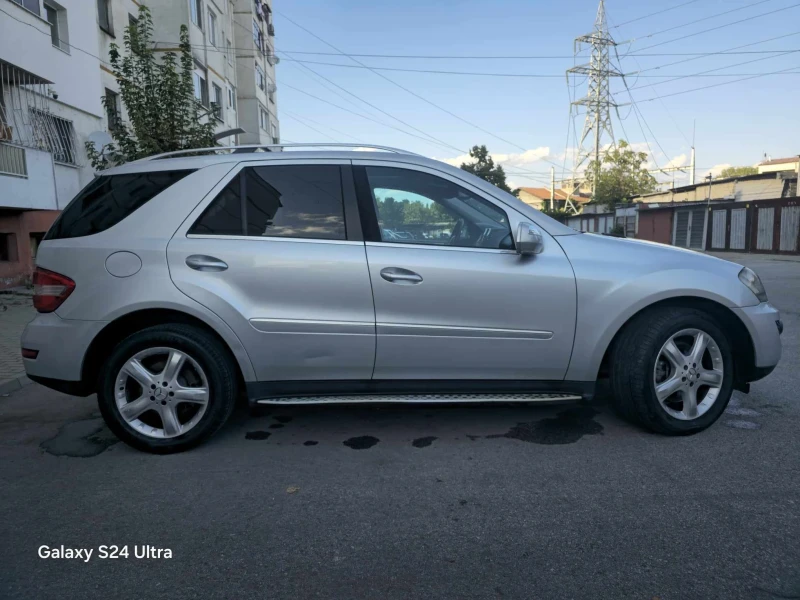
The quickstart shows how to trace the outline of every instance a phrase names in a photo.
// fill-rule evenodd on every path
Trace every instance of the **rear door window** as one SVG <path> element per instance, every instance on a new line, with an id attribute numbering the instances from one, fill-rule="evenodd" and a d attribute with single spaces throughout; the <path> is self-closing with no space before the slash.
<path id="1" fill-rule="evenodd" d="M 136 173 L 131 174 L 99 176 L 83 189 L 62 213 L 45 236 L 45 240 L 81 237 L 95 234 L 106 230 L 120 222 L 153 198 L 192 172 L 194 170 L 177 170 Z"/>
<path id="2" fill-rule="evenodd" d="M 338 165 L 287 165 L 282 166 L 245 167 L 217 196 L 190 229 L 188 233 L 198 235 L 234 235 L 256 237 L 281 237 L 315 239 L 346 240 L 341 173 Z"/>

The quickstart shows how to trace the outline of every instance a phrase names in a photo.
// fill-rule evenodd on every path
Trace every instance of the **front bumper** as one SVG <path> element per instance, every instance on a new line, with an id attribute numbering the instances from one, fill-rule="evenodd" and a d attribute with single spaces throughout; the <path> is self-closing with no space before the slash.
<path id="1" fill-rule="evenodd" d="M 21 338 L 21 347 L 39 351 L 35 359 L 24 358 L 23 363 L 27 374 L 32 380 L 41 382 L 49 386 L 47 380 L 58 380 L 66 382 L 81 382 L 83 361 L 90 344 L 107 323 L 103 321 L 90 321 L 61 319 L 56 313 L 46 313 L 37 315 L 26 327 Z"/>
<path id="2" fill-rule="evenodd" d="M 778 363 L 781 357 L 782 349 L 781 338 L 782 324 L 779 311 L 770 304 L 766 302 L 755 306 L 731 309 L 742 321 L 750 334 L 755 355 L 754 375 L 761 375 L 750 380 L 760 379 L 770 372 Z"/>

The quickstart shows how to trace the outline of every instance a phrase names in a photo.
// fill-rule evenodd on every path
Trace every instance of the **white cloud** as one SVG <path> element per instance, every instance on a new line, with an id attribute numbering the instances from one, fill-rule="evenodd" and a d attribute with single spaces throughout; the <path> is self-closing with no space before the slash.
<path id="1" fill-rule="evenodd" d="M 550 147 L 539 147 L 527 150 L 521 153 L 513 153 L 509 154 L 499 153 L 489 153 L 495 163 L 500 164 L 504 167 L 514 167 L 527 168 L 533 165 L 549 169 L 550 164 L 542 159 L 548 159 L 556 162 L 559 158 L 563 160 L 563 156 L 559 157 L 550 154 Z M 470 163 L 475 161 L 468 155 L 461 155 L 453 158 L 442 158 L 432 157 L 436 160 L 438 160 L 459 168 L 462 163 Z"/>

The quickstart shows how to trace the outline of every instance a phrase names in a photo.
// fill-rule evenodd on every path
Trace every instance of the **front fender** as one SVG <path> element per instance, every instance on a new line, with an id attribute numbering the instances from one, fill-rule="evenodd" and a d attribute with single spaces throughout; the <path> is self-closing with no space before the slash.
<path id="1" fill-rule="evenodd" d="M 566 379 L 576 381 L 592 381 L 596 380 L 603 357 L 615 335 L 633 316 L 649 306 L 665 300 L 690 297 L 709 300 L 729 308 L 754 305 L 759 301 L 738 279 L 739 265 L 697 253 L 678 250 L 655 244 L 639 244 L 591 235 L 582 235 L 559 239 L 573 265 L 578 293 L 578 311 L 574 346 Z"/>

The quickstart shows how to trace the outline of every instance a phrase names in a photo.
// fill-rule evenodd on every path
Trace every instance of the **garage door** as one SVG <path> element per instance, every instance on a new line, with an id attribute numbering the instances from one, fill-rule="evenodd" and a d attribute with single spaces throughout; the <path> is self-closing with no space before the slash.
<path id="1" fill-rule="evenodd" d="M 712 234 L 712 248 L 717 249 L 725 249 L 726 242 L 727 210 L 719 210 L 713 211 Z"/>
<path id="2" fill-rule="evenodd" d="M 773 249 L 774 214 L 774 207 L 768 208 L 758 208 L 757 240 L 756 249 L 769 251 Z"/>
<path id="3" fill-rule="evenodd" d="M 676 211 L 674 245 L 681 247 L 695 249 L 703 249 L 704 245 L 705 223 L 706 210 L 703 208 L 695 209 L 684 209 Z"/>
<path id="4" fill-rule="evenodd" d="M 791 252 L 797 251 L 798 247 L 798 231 L 800 228 L 800 206 L 784 206 L 781 210 L 780 247 L 780 251 Z"/>
<path id="5" fill-rule="evenodd" d="M 730 245 L 730 250 L 745 250 L 746 232 L 746 219 L 747 209 L 745 208 L 731 210 L 731 222 Z"/>

